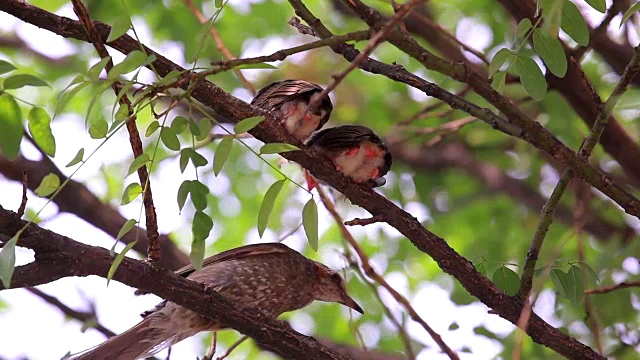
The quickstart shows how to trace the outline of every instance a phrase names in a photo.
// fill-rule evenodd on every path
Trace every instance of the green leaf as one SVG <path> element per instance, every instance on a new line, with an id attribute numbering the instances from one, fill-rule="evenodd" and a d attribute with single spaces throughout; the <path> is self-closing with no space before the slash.
<path id="1" fill-rule="evenodd" d="M 246 132 L 251 130 L 252 129 L 265 119 L 265 117 L 263 116 L 255 116 L 257 117 L 252 117 L 244 119 L 237 123 L 234 128 L 235 133 L 238 134 Z"/>
<path id="2" fill-rule="evenodd" d="M 34 191 L 38 196 L 42 197 L 46 197 L 50 195 L 57 190 L 60 186 L 60 179 L 56 174 L 50 173 L 45 176 L 44 177 L 39 185 Z"/>
<path id="3" fill-rule="evenodd" d="M 83 160 L 84 152 L 84 148 L 80 148 L 74 157 L 65 167 L 70 167 L 75 165 L 79 163 Z"/>
<path id="4" fill-rule="evenodd" d="M 186 128 L 189 120 L 186 117 L 182 116 L 178 116 L 173 119 L 173 120 L 171 124 L 171 127 L 177 135 L 183 132 Z"/>
<path id="5" fill-rule="evenodd" d="M 194 239 L 205 241 L 204 240 L 208 237 L 210 232 L 213 227 L 213 221 L 208 215 L 201 211 L 196 211 L 193 219 L 192 228 Z"/>
<path id="6" fill-rule="evenodd" d="M 129 107 L 130 106 L 125 103 L 118 107 L 118 109 L 114 115 L 114 120 L 115 118 L 116 122 L 121 122 L 127 119 L 129 115 L 130 111 Z"/>
<path id="7" fill-rule="evenodd" d="M 210 120 L 206 118 L 201 118 L 198 124 L 199 128 L 200 135 L 195 135 L 197 140 L 201 141 L 207 138 L 208 138 L 212 125 Z"/>
<path id="8" fill-rule="evenodd" d="M 266 63 L 262 62 L 264 63 L 250 64 L 243 64 L 236 67 L 234 68 L 239 69 L 277 69 L 277 67 L 273 65 Z"/>
<path id="9" fill-rule="evenodd" d="M 25 86 L 34 86 L 39 87 L 43 86 L 50 87 L 47 82 L 35 76 L 28 74 L 20 74 L 14 75 L 9 77 L 4 80 L 3 85 L 5 90 L 21 88 Z"/>
<path id="10" fill-rule="evenodd" d="M 218 145 L 214 154 L 213 165 L 214 175 L 218 176 L 228 158 L 229 155 L 232 148 L 234 138 L 230 136 L 223 138 Z"/>
<path id="11" fill-rule="evenodd" d="M 59 96 L 58 102 L 54 116 L 55 118 L 55 114 L 59 114 L 64 108 L 70 100 L 74 97 L 81 91 L 87 87 L 91 83 L 87 82 L 82 82 L 73 88 L 69 90 L 62 92 Z"/>
<path id="12" fill-rule="evenodd" d="M 0 278 L 5 288 L 10 288 L 10 282 L 14 271 L 15 265 L 15 247 L 20 236 L 23 230 L 20 230 L 8 241 L 5 243 L 0 251 Z"/>
<path id="13" fill-rule="evenodd" d="M 577 261 L 576 264 L 584 270 L 586 274 L 591 275 L 591 276 L 595 281 L 596 282 L 600 282 L 599 276 L 598 275 L 594 270 L 588 263 L 581 261 Z"/>
<path id="14" fill-rule="evenodd" d="M 180 143 L 178 138 L 173 129 L 167 127 L 163 127 L 160 133 L 160 137 L 164 145 L 168 148 L 176 151 L 180 150 Z"/>
<path id="15" fill-rule="evenodd" d="M 591 7 L 600 12 L 603 13 L 606 11 L 606 4 L 605 0 L 586 0 L 586 1 Z"/>
<path id="16" fill-rule="evenodd" d="M 516 71 L 520 77 L 521 82 L 528 94 L 536 101 L 542 101 L 546 95 L 547 90 L 545 78 L 540 69 L 534 60 L 525 56 L 517 56 L 516 58 L 515 65 Z"/>
<path id="17" fill-rule="evenodd" d="M 488 273 L 484 262 L 478 263 L 480 264 L 475 265 L 476 270 L 481 274 L 485 276 L 487 276 L 487 272 Z"/>
<path id="18" fill-rule="evenodd" d="M 292 151 L 300 150 L 298 147 L 290 144 L 284 143 L 267 143 L 262 146 L 260 150 L 260 154 L 271 154 L 287 152 Z"/>
<path id="19" fill-rule="evenodd" d="M 203 184 L 196 180 L 192 181 L 191 188 L 191 200 L 193 204 L 195 209 L 199 211 L 204 211 L 208 205 L 207 200 L 207 196 L 209 193 L 209 189 Z"/>
<path id="20" fill-rule="evenodd" d="M 109 282 L 113 277 L 119 266 L 123 260 L 126 254 L 137 242 L 137 240 L 127 244 L 121 253 L 120 253 L 114 258 L 113 262 L 110 267 L 107 276 L 107 284 L 109 284 Z"/>
<path id="21" fill-rule="evenodd" d="M 158 81 L 154 83 L 155 85 L 160 86 L 169 84 L 173 82 L 179 78 L 185 71 L 173 70 L 171 70 L 167 75 L 163 77 Z"/>
<path id="22" fill-rule="evenodd" d="M 185 148 L 180 151 L 180 155 L 179 164 L 181 173 L 184 173 L 185 169 L 188 164 L 191 154 L 190 152 L 191 148 Z"/>
<path id="23" fill-rule="evenodd" d="M 271 185 L 265 194 L 259 210 L 258 219 L 258 228 L 259 236 L 262 237 L 266 228 L 267 228 L 268 222 L 276 200 L 284 185 L 285 181 L 284 179 L 275 182 Z"/>
<path id="24" fill-rule="evenodd" d="M 111 26 L 111 29 L 108 36 L 106 43 L 111 42 L 119 38 L 123 35 L 130 29 L 131 25 L 130 18 L 126 15 L 122 15 L 117 17 Z"/>
<path id="25" fill-rule="evenodd" d="M 22 117 L 20 107 L 12 96 L 8 94 L 2 94 L 0 97 L 0 130 L 0 147 L 4 155 L 11 160 L 15 159 L 19 151 L 23 133 Z"/>
<path id="26" fill-rule="evenodd" d="M 31 135 L 38 146 L 49 156 L 55 157 L 56 147 L 55 139 L 52 133 L 50 125 L 51 121 L 50 117 L 44 109 L 40 107 L 33 107 L 28 116 L 28 127 Z"/>
<path id="27" fill-rule="evenodd" d="M 568 289 L 567 294 L 570 301 L 574 307 L 578 306 L 581 302 L 584 297 L 585 284 L 584 273 L 579 267 L 575 266 L 571 266 L 567 274 L 568 283 L 572 286 Z"/>
<path id="28" fill-rule="evenodd" d="M 0 60 L 0 75 L 10 72 L 16 69 L 17 69 L 13 64 L 9 62 L 4 60 Z"/>
<path id="29" fill-rule="evenodd" d="M 502 48 L 495 54 L 491 61 L 490 67 L 489 68 L 490 76 L 491 76 L 500 70 L 500 69 L 509 58 L 513 56 L 513 53 L 507 48 Z"/>
<path id="30" fill-rule="evenodd" d="M 108 62 L 111 58 L 112 57 L 108 56 L 104 58 L 103 58 L 98 62 L 89 68 L 87 72 L 87 77 L 89 80 L 96 81 L 99 79 L 99 76 L 102 71 L 105 67 Z"/>
<path id="31" fill-rule="evenodd" d="M 492 276 L 491 280 L 501 289 L 508 295 L 511 296 L 516 295 L 518 291 L 520 286 L 520 280 L 518 275 L 512 270 L 504 266 L 502 266 L 495 271 Z"/>
<path id="32" fill-rule="evenodd" d="M 125 223 L 121 228 L 118 233 L 116 239 L 117 240 L 119 240 L 126 234 L 136 225 L 137 221 L 133 219 L 128 219 Z"/>
<path id="33" fill-rule="evenodd" d="M 303 209 L 302 216 L 302 220 L 304 229 L 310 245 L 313 250 L 317 252 L 318 246 L 318 216 L 317 205 L 312 197 L 305 205 Z"/>
<path id="34" fill-rule="evenodd" d="M 145 135 L 146 137 L 150 137 L 156 130 L 160 128 L 160 124 L 159 123 L 157 120 L 154 120 L 154 121 L 150 123 L 146 130 Z"/>
<path id="35" fill-rule="evenodd" d="M 186 180 L 181 183 L 181 184 L 178 190 L 177 196 L 177 200 L 180 212 L 183 208 L 186 201 L 186 199 L 189 194 L 191 190 L 191 180 Z"/>
<path id="36" fill-rule="evenodd" d="M 124 205 L 128 204 L 133 201 L 136 197 L 142 193 L 142 189 L 139 183 L 130 183 L 125 189 L 122 197 L 121 204 Z"/>
<path id="37" fill-rule="evenodd" d="M 138 170 L 140 168 L 150 161 L 150 160 L 149 156 L 145 153 L 143 153 L 132 161 L 127 172 L 127 176 L 132 174 Z"/>
<path id="38" fill-rule="evenodd" d="M 197 271 L 202 268 L 205 252 L 205 240 L 201 239 L 197 239 L 194 237 L 191 244 L 190 259 L 192 264 Z"/>
<path id="39" fill-rule="evenodd" d="M 561 28 L 577 43 L 582 46 L 587 46 L 589 42 L 589 32 L 588 27 L 580 11 L 575 4 L 570 1 L 564 1 L 564 5 L 562 11 L 562 21 Z"/>
<path id="40" fill-rule="evenodd" d="M 558 38 L 551 36 L 536 29 L 533 34 L 533 41 L 534 49 L 543 60 L 548 69 L 555 75 L 561 79 L 565 76 L 567 69 L 567 62 L 564 50 Z"/>
<path id="41" fill-rule="evenodd" d="M 640 11 L 640 1 L 639 1 L 637 2 L 636 2 L 627 9 L 624 14 L 620 24 L 620 28 L 634 13 Z"/>
<path id="42" fill-rule="evenodd" d="M 223 4 L 223 0 L 215 0 L 214 2 L 214 6 L 219 9 L 220 8 L 222 8 Z"/>
<path id="43" fill-rule="evenodd" d="M 114 66 L 109 73 L 107 78 L 111 80 L 116 79 L 120 75 L 129 73 L 139 68 L 145 62 L 147 58 L 145 54 L 138 50 L 130 52 L 122 62 Z"/>
<path id="44" fill-rule="evenodd" d="M 191 149 L 191 155 L 190 157 L 192 162 L 196 168 L 205 166 L 208 164 L 208 160 L 194 149 Z"/>
<path id="45" fill-rule="evenodd" d="M 89 131 L 90 137 L 93 139 L 100 139 L 106 137 L 108 133 L 108 124 L 105 119 L 100 118 L 100 119 L 95 120 L 91 126 L 90 125 Z"/>
<path id="46" fill-rule="evenodd" d="M 496 91 L 502 94 L 504 91 L 505 86 L 506 82 L 506 71 L 500 71 L 493 75 L 493 77 L 491 85 Z"/>
<path id="47" fill-rule="evenodd" d="M 516 44 L 520 44 L 526 41 L 527 40 L 525 37 L 528 33 L 531 28 L 532 28 L 532 24 L 530 20 L 527 18 L 523 18 L 518 24 L 516 31 Z"/>
<path id="48" fill-rule="evenodd" d="M 567 293 L 563 284 L 565 282 L 566 274 L 559 269 L 552 269 L 549 273 L 549 275 L 561 298 L 568 298 Z"/>
<path id="49" fill-rule="evenodd" d="M 196 137 L 200 136 L 201 133 L 197 123 L 193 119 L 189 119 L 188 127 L 192 135 Z"/>

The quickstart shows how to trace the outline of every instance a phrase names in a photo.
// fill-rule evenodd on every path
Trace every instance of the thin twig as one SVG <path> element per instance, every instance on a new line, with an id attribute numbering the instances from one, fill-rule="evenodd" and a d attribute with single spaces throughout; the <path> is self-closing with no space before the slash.
<path id="1" fill-rule="evenodd" d="M 346 221 L 345 220 L 344 225 L 349 226 L 364 226 L 379 222 L 384 222 L 385 220 L 383 216 L 372 216 L 374 217 L 363 219 L 359 218 L 355 218 L 352 220 Z"/>
<path id="2" fill-rule="evenodd" d="M 407 125 L 417 120 L 422 118 L 423 116 L 429 112 L 433 111 L 447 104 L 445 102 L 439 101 L 434 104 L 427 106 L 423 109 L 408 118 L 397 123 L 398 126 Z M 462 98 L 471 90 L 471 87 L 467 85 L 462 90 L 458 91 L 455 95 Z"/>
<path id="3" fill-rule="evenodd" d="M 353 70 L 366 60 L 379 44 L 383 42 L 389 33 L 395 28 L 397 24 L 401 22 L 409 13 L 421 0 L 411 0 L 411 1 L 401 6 L 398 10 L 380 30 L 372 37 L 367 45 L 362 51 L 350 64 L 345 70 L 338 74 L 333 76 L 334 81 L 321 92 L 313 95 L 308 107 L 309 111 L 314 112 L 321 100 L 337 87 L 338 84 Z"/>
<path id="4" fill-rule="evenodd" d="M 622 289 L 634 287 L 640 287 L 640 281 L 630 281 L 628 282 L 623 282 L 615 285 L 598 288 L 594 289 L 587 290 L 586 289 L 585 294 L 604 294 L 608 293 Z"/>
<path id="5" fill-rule="evenodd" d="M 248 336 L 243 335 L 242 337 L 233 344 L 232 345 L 223 355 L 217 358 L 217 360 L 222 360 L 224 359 L 231 354 L 232 351 L 234 350 L 241 344 L 246 340 L 248 339 Z"/>
<path id="6" fill-rule="evenodd" d="M 227 60 L 232 60 L 236 59 L 234 56 L 226 46 L 219 33 L 212 25 L 209 31 L 216 44 L 216 46 L 223 55 Z M 208 21 L 201 11 L 195 6 L 191 0 L 184 0 L 185 5 L 202 25 L 206 25 Z M 244 76 L 240 69 L 234 69 L 233 71 L 246 88 L 253 94 L 255 94 L 256 90 L 252 83 L 247 80 Z"/>
<path id="7" fill-rule="evenodd" d="M 141 185 L 143 189 L 143 202 L 145 209 L 148 247 L 147 252 L 147 259 L 153 262 L 159 261 L 160 255 L 160 249 L 157 219 L 152 196 L 150 180 L 146 165 L 142 165 L 137 171 Z M 143 154 L 142 142 L 136 124 L 136 116 L 133 110 L 133 107 L 127 95 L 119 96 L 122 91 L 122 87 L 119 81 L 113 81 L 112 86 L 116 96 L 119 100 L 120 106 L 126 106 L 128 110 L 128 116 L 126 122 L 126 127 L 128 131 L 130 143 L 133 151 L 134 158 L 137 158 Z M 84 4 L 79 0 L 72 0 L 74 11 L 85 29 L 94 47 L 101 58 L 105 58 L 109 56 L 108 52 L 97 29 L 95 27 Z M 105 67 L 107 74 L 113 67 L 113 63 L 110 58 Z"/>
<path id="8" fill-rule="evenodd" d="M 332 216 L 340 229 L 345 239 L 355 251 L 360 261 L 365 274 L 389 292 L 392 296 L 405 310 L 413 320 L 421 325 L 438 345 L 442 351 L 448 355 L 450 359 L 459 359 L 457 355 L 443 340 L 440 335 L 435 332 L 418 314 L 407 299 L 388 284 L 384 278 L 375 271 L 371 265 L 367 255 L 358 244 L 344 224 L 333 203 L 325 194 L 321 187 L 318 187 L 317 190 L 321 200 L 326 208 Z"/>
<path id="9" fill-rule="evenodd" d="M 561 197 L 573 176 L 573 172 L 567 169 L 562 175 L 551 196 L 543 208 L 540 216 L 540 220 L 532 241 L 523 269 L 520 288 L 518 295 L 521 299 L 525 300 L 530 294 L 532 284 L 532 280 L 535 273 L 535 265 L 544 241 L 545 236 L 553 220 L 553 215 L 557 205 Z M 633 79 L 640 71 L 640 45 L 635 48 L 634 54 L 618 83 L 609 97 L 599 111 L 590 133 L 579 149 L 578 154 L 582 159 L 587 160 L 593 150 L 606 126 L 614 107 Z"/>
<path id="10" fill-rule="evenodd" d="M 17 217 L 20 218 L 23 216 L 26 208 L 27 200 L 28 178 L 26 168 L 24 171 L 23 169 L 22 182 L 23 189 L 21 203 L 17 211 Z"/>

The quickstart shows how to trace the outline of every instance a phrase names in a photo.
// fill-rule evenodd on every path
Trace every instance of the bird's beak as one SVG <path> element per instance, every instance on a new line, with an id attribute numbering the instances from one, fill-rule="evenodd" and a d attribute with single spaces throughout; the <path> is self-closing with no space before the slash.
<path id="1" fill-rule="evenodd" d="M 351 298 L 348 296 L 346 296 L 344 300 L 340 303 L 342 304 L 349 307 L 362 314 L 364 314 L 364 312 L 362 308 Z"/>

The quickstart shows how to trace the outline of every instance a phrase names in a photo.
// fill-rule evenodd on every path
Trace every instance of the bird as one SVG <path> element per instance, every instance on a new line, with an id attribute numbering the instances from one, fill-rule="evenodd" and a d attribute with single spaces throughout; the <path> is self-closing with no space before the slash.
<path id="1" fill-rule="evenodd" d="M 191 264 L 175 272 L 180 275 L 211 288 L 235 304 L 256 308 L 269 317 L 276 318 L 282 313 L 303 308 L 315 300 L 341 303 L 363 314 L 362 308 L 348 295 L 344 280 L 337 272 L 318 262 L 308 259 L 296 251 L 280 243 L 263 243 L 243 246 L 220 253 L 204 259 L 202 269 L 196 270 Z M 144 319 L 132 328 L 95 347 L 67 358 L 77 360 L 129 360 L 149 357 L 167 347 L 203 331 L 217 331 L 225 329 L 222 325 L 176 304 L 165 300 L 152 309 L 142 314 Z"/>
<path id="2" fill-rule="evenodd" d="M 319 151 L 330 159 L 338 171 L 360 183 L 366 182 L 373 186 L 382 186 L 386 182 L 383 176 L 390 170 L 392 163 L 392 156 L 382 139 L 369 128 L 361 125 L 343 125 L 322 130 L 313 134 L 306 144 L 309 148 Z M 307 171 L 307 178 L 310 190 L 317 185 L 317 181 L 310 176 Z"/>
<path id="3" fill-rule="evenodd" d="M 313 132 L 320 129 L 329 119 L 333 106 L 329 96 L 324 96 L 312 110 L 308 108 L 313 96 L 325 90 L 318 85 L 302 80 L 296 80 L 288 79 L 271 83 L 259 90 L 251 102 L 251 104 L 271 112 L 280 122 L 291 135 L 298 140 L 302 141 L 309 137 Z"/>

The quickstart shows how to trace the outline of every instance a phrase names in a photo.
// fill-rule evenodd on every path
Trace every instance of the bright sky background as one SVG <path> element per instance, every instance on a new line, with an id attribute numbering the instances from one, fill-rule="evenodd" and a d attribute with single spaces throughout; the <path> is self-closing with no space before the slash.
<path id="1" fill-rule="evenodd" d="M 59 358 L 69 350 L 74 353 L 101 343 L 105 338 L 95 330 L 80 333 L 81 324 L 77 321 L 64 319 L 62 313 L 23 289 L 0 291 L 0 297 L 10 306 L 0 310 L 0 359 L 50 359 Z M 445 285 L 425 283 L 424 287 L 413 293 L 409 293 L 405 273 L 393 273 L 386 276 L 387 281 L 397 290 L 409 298 L 417 311 L 443 338 L 451 348 L 469 347 L 474 355 L 459 352 L 461 359 L 491 359 L 501 351 L 500 342 L 474 334 L 473 328 L 481 324 L 501 337 L 513 332 L 513 325 L 495 315 L 489 315 L 486 306 L 478 302 L 465 306 L 458 306 L 451 302 Z M 153 295 L 137 297 L 133 295 L 133 289 L 114 281 L 107 288 L 105 279 L 96 277 L 82 278 L 65 278 L 39 288 L 75 309 L 86 309 L 88 301 L 95 303 L 100 323 L 119 334 L 138 322 L 140 313 L 154 306 L 160 300 Z M 184 177 L 176 176 L 177 165 L 169 162 L 163 165 L 167 170 L 161 171 L 152 178 L 156 206 L 161 234 L 182 229 L 182 233 L 189 234 L 184 216 L 179 216 L 174 194 L 183 179 L 192 177 L 193 173 L 185 172 Z M 110 248 L 114 239 L 72 215 L 58 214 L 55 204 L 49 204 L 41 216 L 47 219 L 41 225 L 51 230 L 88 244 Z M 16 31 L 20 37 L 40 52 L 56 58 L 74 52 L 68 41 L 47 31 L 20 22 L 11 16 L 0 12 L 0 30 Z M 58 146 L 55 162 L 67 175 L 71 172 L 63 166 L 72 158 L 79 147 L 85 147 L 87 151 L 94 149 L 101 141 L 90 139 L 80 122 L 70 118 L 60 117 L 52 125 Z M 82 182 L 97 195 L 106 190 L 98 183 L 90 181 L 106 162 L 130 161 L 131 155 L 129 144 L 124 136 L 118 136 L 108 142 L 98 154 L 75 175 L 74 179 Z M 482 48 L 491 32 L 472 19 L 465 19 L 460 25 L 458 35 L 467 43 Z M 182 50 L 174 43 L 155 44 L 142 22 L 133 20 L 138 32 L 144 42 L 174 61 L 184 65 Z M 0 177 L 0 203 L 3 207 L 16 210 L 20 202 L 22 185 Z M 408 329 L 411 336 L 418 341 L 430 345 L 430 349 L 420 352 L 418 359 L 446 359 L 423 329 L 417 323 L 410 323 Z M 289 43 L 281 38 L 271 38 L 266 41 L 248 41 L 243 57 L 269 54 Z M 535 312 L 553 325 L 561 324 L 553 315 L 554 294 L 549 290 L 541 294 Z M 172 351 L 172 359 L 195 358 L 196 353 L 201 355 L 198 336 L 177 344 Z M 385 330 L 367 323 L 359 328 L 368 344 L 374 344 L 381 335 L 380 331 L 395 331 L 390 324 Z M 313 335 L 313 319 L 301 312 L 291 319 L 295 328 L 309 335 Z M 405 208 L 421 220 L 428 219 L 428 210 L 422 204 L 412 203 Z M 128 218 L 137 218 L 140 210 L 140 201 L 120 208 L 121 213 Z M 366 232 L 368 236 L 378 236 L 376 226 L 380 226 L 391 235 L 397 232 L 380 224 L 361 230 L 355 227 L 354 236 Z M 268 230 L 266 236 L 260 241 L 254 231 L 247 235 L 246 242 L 273 241 L 278 236 Z M 299 250 L 305 241 L 304 237 L 296 235 L 284 241 L 289 246 Z M 28 206 L 37 211 L 46 203 L 30 192 Z M 214 187 L 223 192 L 229 187 L 229 179 L 220 175 Z M 389 295 L 384 292 L 383 297 L 396 316 L 402 313 Z M 24 141 L 22 150 L 27 157 L 38 158 L 39 154 Z M 20 265 L 32 260 L 30 251 L 21 250 L 18 257 Z M 320 209 L 321 231 L 330 226 L 329 216 Z M 321 253 L 322 260 L 336 269 L 344 265 L 333 260 Z M 381 270 L 386 267 L 385 259 L 375 255 L 372 262 Z M 251 100 L 248 91 L 238 90 L 233 93 L 245 100 Z M 260 69 L 245 72 L 251 81 L 260 76 Z M 69 6 L 58 13 L 75 19 Z M 360 209 L 349 209 L 349 216 L 367 214 Z M 208 244 L 221 236 L 214 227 Z M 230 358 L 242 359 L 242 345 Z M 249 2 L 233 1 L 232 6 L 247 7 Z M 453 321 L 460 327 L 452 332 L 447 329 Z M 112 51 L 115 61 L 121 60 L 119 53 Z M 321 303 L 313 306 L 340 306 Z M 474 39 L 465 38 L 465 34 L 473 34 Z M 297 61 L 295 56 L 287 61 Z M 1 60 L 7 58 L 0 53 Z"/>

